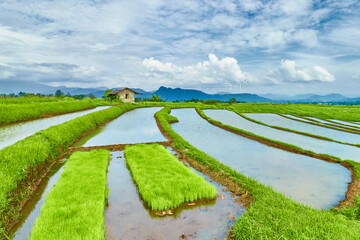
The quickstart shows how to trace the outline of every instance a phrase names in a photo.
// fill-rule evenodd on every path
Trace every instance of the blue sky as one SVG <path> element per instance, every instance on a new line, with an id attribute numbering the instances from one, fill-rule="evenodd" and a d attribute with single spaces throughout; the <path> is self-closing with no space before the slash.
<path id="1" fill-rule="evenodd" d="M 337 92 L 350 96 L 360 95 L 360 2 L 348 0 L 343 1 L 277 0 L 267 1 L 251 0 L 233 1 L 229 0 L 185 1 L 140 0 L 126 1 L 98 0 L 26 1 L 0 0 L 0 82 L 20 80 L 37 82 L 53 86 L 84 87 L 139 87 L 150 91 L 162 86 L 199 89 L 210 93 L 219 92 L 241 92 L 287 94 L 311 93 L 324 94 Z"/>

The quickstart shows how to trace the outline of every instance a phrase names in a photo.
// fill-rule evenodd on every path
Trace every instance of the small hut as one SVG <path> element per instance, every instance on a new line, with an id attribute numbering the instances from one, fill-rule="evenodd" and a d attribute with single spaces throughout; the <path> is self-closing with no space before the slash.
<path id="1" fill-rule="evenodd" d="M 115 95 L 116 97 L 116 99 L 118 99 L 124 102 L 129 102 L 134 103 L 135 101 L 135 94 L 141 94 L 131 89 L 127 88 L 123 88 L 121 89 L 117 89 L 107 94 L 110 95 Z"/>

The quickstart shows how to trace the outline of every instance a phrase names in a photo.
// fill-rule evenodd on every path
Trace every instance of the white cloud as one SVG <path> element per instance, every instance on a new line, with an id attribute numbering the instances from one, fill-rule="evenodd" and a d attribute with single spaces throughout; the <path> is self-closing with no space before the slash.
<path id="1" fill-rule="evenodd" d="M 274 83 L 290 82 L 307 83 L 316 81 L 325 82 L 331 82 L 335 81 L 335 77 L 324 68 L 320 66 L 316 66 L 305 68 L 297 68 L 295 61 L 287 60 L 281 60 L 279 69 L 274 70 L 269 72 L 266 77 Z"/>
<path id="2" fill-rule="evenodd" d="M 194 65 L 182 66 L 178 66 L 171 63 L 164 63 L 151 57 L 143 60 L 143 64 L 147 71 L 147 72 L 142 75 L 148 78 L 156 78 L 163 83 L 167 83 L 172 86 L 176 85 L 181 86 L 187 86 L 212 85 L 216 86 L 231 85 L 236 85 L 241 84 L 247 81 L 254 81 L 255 79 L 248 74 L 242 71 L 236 59 L 231 57 L 225 57 L 221 59 L 218 59 L 215 54 L 209 54 L 209 60 L 207 61 L 200 62 Z"/>

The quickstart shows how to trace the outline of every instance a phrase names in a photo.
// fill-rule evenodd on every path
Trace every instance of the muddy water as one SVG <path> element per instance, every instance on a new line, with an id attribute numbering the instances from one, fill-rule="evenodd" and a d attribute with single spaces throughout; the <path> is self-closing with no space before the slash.
<path id="1" fill-rule="evenodd" d="M 105 211 L 105 219 L 107 231 L 107 239 L 181 239 L 183 235 L 187 239 L 224 239 L 235 220 L 244 213 L 245 209 L 232 198 L 228 192 L 222 190 L 224 187 L 215 182 L 211 182 L 217 189 L 218 193 L 224 196 L 224 200 L 220 197 L 210 203 L 186 207 L 178 210 L 172 216 L 160 217 L 155 215 L 144 206 L 139 197 L 138 193 L 124 162 L 123 151 L 113 152 L 108 170 L 108 178 L 107 183 L 109 190 L 108 206 Z M 197 174 L 202 175 L 198 171 Z"/>
<path id="2" fill-rule="evenodd" d="M 20 140 L 25 138 L 39 131 L 55 125 L 57 125 L 76 118 L 87 114 L 109 108 L 111 106 L 102 106 L 93 109 L 77 112 L 62 115 L 48 118 L 40 119 L 22 123 L 1 127 L 0 128 L 0 149 L 13 144 Z"/>
<path id="3" fill-rule="evenodd" d="M 334 156 L 338 157 L 344 160 L 348 159 L 360 162 L 360 148 L 353 146 L 346 145 L 339 143 L 316 139 L 314 138 L 298 134 L 275 129 L 255 123 L 245 119 L 233 112 L 225 110 L 204 110 L 205 114 L 211 118 L 219 121 L 227 125 L 230 125 L 253 133 L 258 135 L 286 143 L 292 144 L 296 146 L 300 147 L 305 150 L 309 150 L 318 153 L 328 154 Z"/>
<path id="4" fill-rule="evenodd" d="M 303 132 L 309 133 L 333 139 L 338 141 L 350 143 L 355 144 L 360 144 L 360 135 L 341 131 L 333 130 L 335 129 L 326 128 L 289 119 L 276 114 L 266 113 L 246 113 L 245 116 L 272 126 L 277 126 Z"/>
<path id="5" fill-rule="evenodd" d="M 265 184 L 270 185 L 276 190 L 283 193 L 288 196 L 297 201 L 319 209 L 322 208 L 330 208 L 338 204 L 340 200 L 345 199 L 345 193 L 347 190 L 347 185 L 351 180 L 350 171 L 338 164 L 330 163 L 313 158 L 288 152 L 267 146 L 260 143 L 235 134 L 212 125 L 198 115 L 194 109 L 174 109 L 170 114 L 178 118 L 179 122 L 172 125 L 173 129 L 192 145 L 232 168 Z M 225 115 L 228 118 L 232 116 Z"/>
<path id="6" fill-rule="evenodd" d="M 53 187 L 57 182 L 62 172 L 64 167 L 64 163 L 56 163 L 51 170 L 47 175 L 42 181 L 36 192 L 35 196 L 31 200 L 27 202 L 23 209 L 23 214 L 21 220 L 13 227 L 12 232 L 14 235 L 12 239 L 16 239 L 20 240 L 27 239 L 35 222 L 36 218 L 40 215 L 40 211 L 43 204 L 47 195 Z"/>
<path id="7" fill-rule="evenodd" d="M 130 111 L 122 115 L 105 126 L 102 127 L 97 130 L 98 134 L 90 136 L 91 138 L 87 138 L 81 142 L 83 147 L 96 146 L 100 146 L 117 144 L 138 143 L 150 142 L 167 141 L 163 136 L 159 130 L 155 121 L 154 114 L 162 108 L 160 107 L 152 107 L 150 108 L 141 108 Z M 79 144 L 75 145 L 78 146 Z"/>

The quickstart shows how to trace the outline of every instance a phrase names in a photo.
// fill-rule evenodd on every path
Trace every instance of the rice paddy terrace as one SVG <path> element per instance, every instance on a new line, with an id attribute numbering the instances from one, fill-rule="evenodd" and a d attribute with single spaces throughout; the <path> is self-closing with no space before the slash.
<path id="1" fill-rule="evenodd" d="M 44 115 L 42 119 L 16 123 L 16 116 L 10 125 L 3 125 L 0 129 L 0 231 L 2 239 L 221 239 L 359 239 L 360 233 L 360 179 L 360 109 L 356 107 L 323 106 L 283 104 L 221 104 L 211 105 L 191 103 L 147 103 L 97 107 L 100 103 L 92 104 L 92 109 L 73 113 L 65 108 L 59 116 Z M 7 104 L 7 111 L 11 111 L 11 104 Z M 30 104 L 55 104 L 39 102 Z"/>

